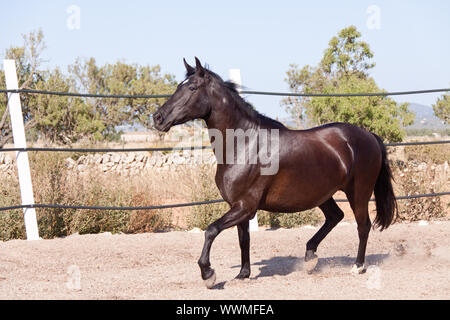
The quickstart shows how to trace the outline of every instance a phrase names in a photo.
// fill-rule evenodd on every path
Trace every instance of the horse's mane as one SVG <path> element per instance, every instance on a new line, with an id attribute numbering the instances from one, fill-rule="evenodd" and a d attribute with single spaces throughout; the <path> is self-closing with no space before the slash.
<path id="1" fill-rule="evenodd" d="M 253 120 L 260 124 L 264 124 L 278 128 L 286 128 L 282 123 L 278 121 L 268 117 L 260 113 L 249 103 L 242 98 L 238 90 L 238 85 L 231 81 L 225 81 L 218 75 L 212 71 L 205 67 L 205 71 L 209 74 L 230 93 L 239 109 L 248 117 Z M 190 74 L 186 74 L 186 76 L 190 76 Z"/>

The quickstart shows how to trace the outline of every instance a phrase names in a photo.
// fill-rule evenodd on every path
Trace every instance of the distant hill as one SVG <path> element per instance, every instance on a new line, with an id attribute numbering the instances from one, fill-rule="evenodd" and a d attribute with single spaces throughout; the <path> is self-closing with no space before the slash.
<path id="1" fill-rule="evenodd" d="M 410 111 L 414 112 L 416 116 L 414 123 L 406 128 L 430 128 L 439 129 L 448 127 L 448 125 L 445 125 L 442 120 L 435 116 L 433 108 L 430 106 L 414 103 L 410 103 L 408 107 Z"/>

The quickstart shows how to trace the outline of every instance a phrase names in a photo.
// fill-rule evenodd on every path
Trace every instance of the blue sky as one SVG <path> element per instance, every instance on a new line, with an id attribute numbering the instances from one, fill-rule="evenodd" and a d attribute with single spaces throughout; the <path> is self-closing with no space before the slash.
<path id="1" fill-rule="evenodd" d="M 195 56 L 224 78 L 228 78 L 228 69 L 240 68 L 244 86 L 251 90 L 288 91 L 284 79 L 290 63 L 317 65 L 329 41 L 340 29 L 354 24 L 362 34 L 363 41 L 368 42 L 375 55 L 376 66 L 371 73 L 380 87 L 390 91 L 414 90 L 450 87 L 450 1 L 444 1 L 273 1 L 131 1 L 17 1 L 4 2 L 0 14 L 0 54 L 10 45 L 22 45 L 22 34 L 42 27 L 47 45 L 44 57 L 50 65 L 64 68 L 78 57 L 94 57 L 98 63 L 114 62 L 120 59 L 130 63 L 160 65 L 164 73 L 174 74 L 179 82 L 184 77 L 183 56 L 193 64 Z M 283 118 L 287 115 L 280 106 L 280 97 L 248 96 L 248 100 L 260 111 L 270 116 Z M 397 101 L 407 101 L 431 105 L 440 94 L 424 94 L 420 95 L 396 97 Z M 66 11 L 72 4 L 80 8 L 80 28 L 71 30 L 66 24 L 71 15 Z M 366 12 L 373 4 L 379 9 L 379 29 L 369 27 L 375 12 Z"/>

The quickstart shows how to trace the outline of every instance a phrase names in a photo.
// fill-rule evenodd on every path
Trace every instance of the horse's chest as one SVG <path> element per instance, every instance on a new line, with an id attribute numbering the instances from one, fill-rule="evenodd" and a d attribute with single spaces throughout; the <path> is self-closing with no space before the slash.
<path id="1" fill-rule="evenodd" d="M 250 188 L 255 177 L 253 175 L 252 170 L 249 170 L 249 166 L 239 165 L 228 166 L 226 165 L 219 165 L 216 174 L 215 178 L 216 184 L 224 200 L 231 203 L 239 199 L 248 192 Z"/>

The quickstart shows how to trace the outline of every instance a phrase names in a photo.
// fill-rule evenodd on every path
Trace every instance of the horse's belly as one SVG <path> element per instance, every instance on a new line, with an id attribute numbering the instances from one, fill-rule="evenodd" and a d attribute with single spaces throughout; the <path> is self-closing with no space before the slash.
<path id="1" fill-rule="evenodd" d="M 341 186 L 344 180 L 340 179 L 332 179 L 328 175 L 328 179 L 311 177 L 298 177 L 297 175 L 286 173 L 286 174 L 276 178 L 274 180 L 260 204 L 261 209 L 274 212 L 295 212 L 310 209 L 319 206 L 331 197 Z"/>
<path id="2" fill-rule="evenodd" d="M 320 205 L 330 198 L 338 190 L 334 190 L 331 192 L 323 193 L 319 196 L 312 197 L 308 197 L 292 194 L 288 197 L 281 196 L 279 197 L 268 197 L 260 204 L 259 209 L 260 209 L 272 212 L 297 212 L 307 210 L 316 207 Z"/>

